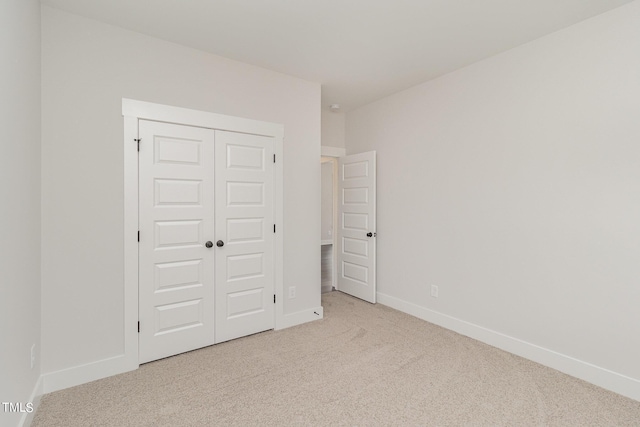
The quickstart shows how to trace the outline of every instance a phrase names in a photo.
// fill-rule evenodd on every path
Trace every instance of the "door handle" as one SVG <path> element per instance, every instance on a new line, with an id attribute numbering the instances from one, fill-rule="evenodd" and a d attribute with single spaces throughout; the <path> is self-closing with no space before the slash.
<path id="1" fill-rule="evenodd" d="M 205 244 L 206 247 L 209 248 L 213 247 L 213 243 L 211 241 L 207 241 Z"/>
<path id="2" fill-rule="evenodd" d="M 216 243 L 217 247 L 222 247 L 224 246 L 224 242 L 222 240 L 218 240 Z"/>
<path id="3" fill-rule="evenodd" d="M 369 232 L 365 235 L 368 237 L 372 237 L 373 235 L 373 233 L 371 232 Z"/>

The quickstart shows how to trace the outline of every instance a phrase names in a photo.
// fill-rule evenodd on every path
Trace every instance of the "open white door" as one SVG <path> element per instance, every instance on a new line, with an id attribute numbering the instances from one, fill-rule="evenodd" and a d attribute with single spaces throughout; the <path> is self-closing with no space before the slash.
<path id="1" fill-rule="evenodd" d="M 376 303 L 376 151 L 362 153 L 338 158 L 338 196 L 337 259 L 338 275 L 337 280 L 338 290 L 372 303 Z"/>

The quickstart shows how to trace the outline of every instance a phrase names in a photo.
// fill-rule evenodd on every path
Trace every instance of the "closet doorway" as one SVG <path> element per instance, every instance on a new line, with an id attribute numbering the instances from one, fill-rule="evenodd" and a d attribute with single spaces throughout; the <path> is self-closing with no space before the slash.
<path id="1" fill-rule="evenodd" d="M 125 135 L 125 354 L 132 366 L 277 327 L 283 316 L 282 303 L 283 244 L 282 232 L 282 173 L 282 144 L 283 126 L 275 124 L 138 101 L 123 99 Z"/>

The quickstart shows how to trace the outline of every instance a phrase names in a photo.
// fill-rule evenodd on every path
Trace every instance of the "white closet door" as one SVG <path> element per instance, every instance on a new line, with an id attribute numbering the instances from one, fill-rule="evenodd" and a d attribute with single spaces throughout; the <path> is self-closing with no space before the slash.
<path id="1" fill-rule="evenodd" d="M 372 303 L 376 303 L 376 152 L 372 151 L 338 158 L 338 230 L 337 242 L 338 274 L 337 281 L 339 290 Z"/>
<path id="2" fill-rule="evenodd" d="M 214 131 L 200 128 L 140 120 L 139 126 L 140 147 L 139 160 L 139 226 L 140 232 L 139 255 L 139 362 L 143 363 L 213 344 L 214 340 L 214 248 L 206 248 L 206 242 L 214 238 Z"/>
<path id="3" fill-rule="evenodd" d="M 224 131 L 216 131 L 216 174 L 215 193 L 216 229 L 215 316 L 215 333 L 216 343 L 274 328 L 274 252 L 275 248 L 274 227 L 274 165 L 273 160 L 274 146 L 272 138 Z"/>

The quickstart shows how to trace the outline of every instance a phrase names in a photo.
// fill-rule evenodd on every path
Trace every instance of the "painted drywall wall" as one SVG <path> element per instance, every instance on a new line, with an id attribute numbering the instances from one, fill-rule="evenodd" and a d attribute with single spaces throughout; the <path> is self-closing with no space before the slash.
<path id="1" fill-rule="evenodd" d="M 332 111 L 327 108 L 323 108 L 321 115 L 321 127 L 322 137 L 321 135 L 322 146 L 345 148 L 345 121 L 346 117 L 345 113 Z"/>
<path id="2" fill-rule="evenodd" d="M 538 346 L 560 355 L 599 367 L 603 378 L 612 373 L 628 385 L 626 394 L 640 397 L 640 335 L 637 330 L 640 323 L 640 191 L 640 1 L 635 2 L 452 73 L 347 113 L 347 154 L 377 149 L 378 288 L 383 300 L 438 318 L 465 322 Z M 439 286 L 439 298 L 430 297 L 430 285 Z"/>
<path id="3" fill-rule="evenodd" d="M 284 153 L 284 251 L 285 287 L 297 286 L 296 298 L 284 300 L 286 314 L 320 306 L 320 162 L 320 85 L 180 46 L 69 14 L 49 7 L 42 7 L 43 189 L 43 372 L 48 373 L 123 354 L 123 121 L 121 113 L 121 98 L 128 98 L 284 124 L 285 130 Z"/>
<path id="4" fill-rule="evenodd" d="M 40 8 L 38 0 L 8 0 L 0 3 L 0 56 L 2 63 L 0 70 L 0 140 L 2 151 L 0 158 L 0 198 L 2 207 L 0 214 L 0 323 L 2 327 L 2 337 L 0 341 L 0 402 L 27 403 L 33 398 L 40 373 L 40 144 Z M 0 410 L 0 425 L 17 425 L 25 414 L 5 411 L 4 405 Z M 35 344 L 35 367 L 31 369 L 31 348 Z"/>

